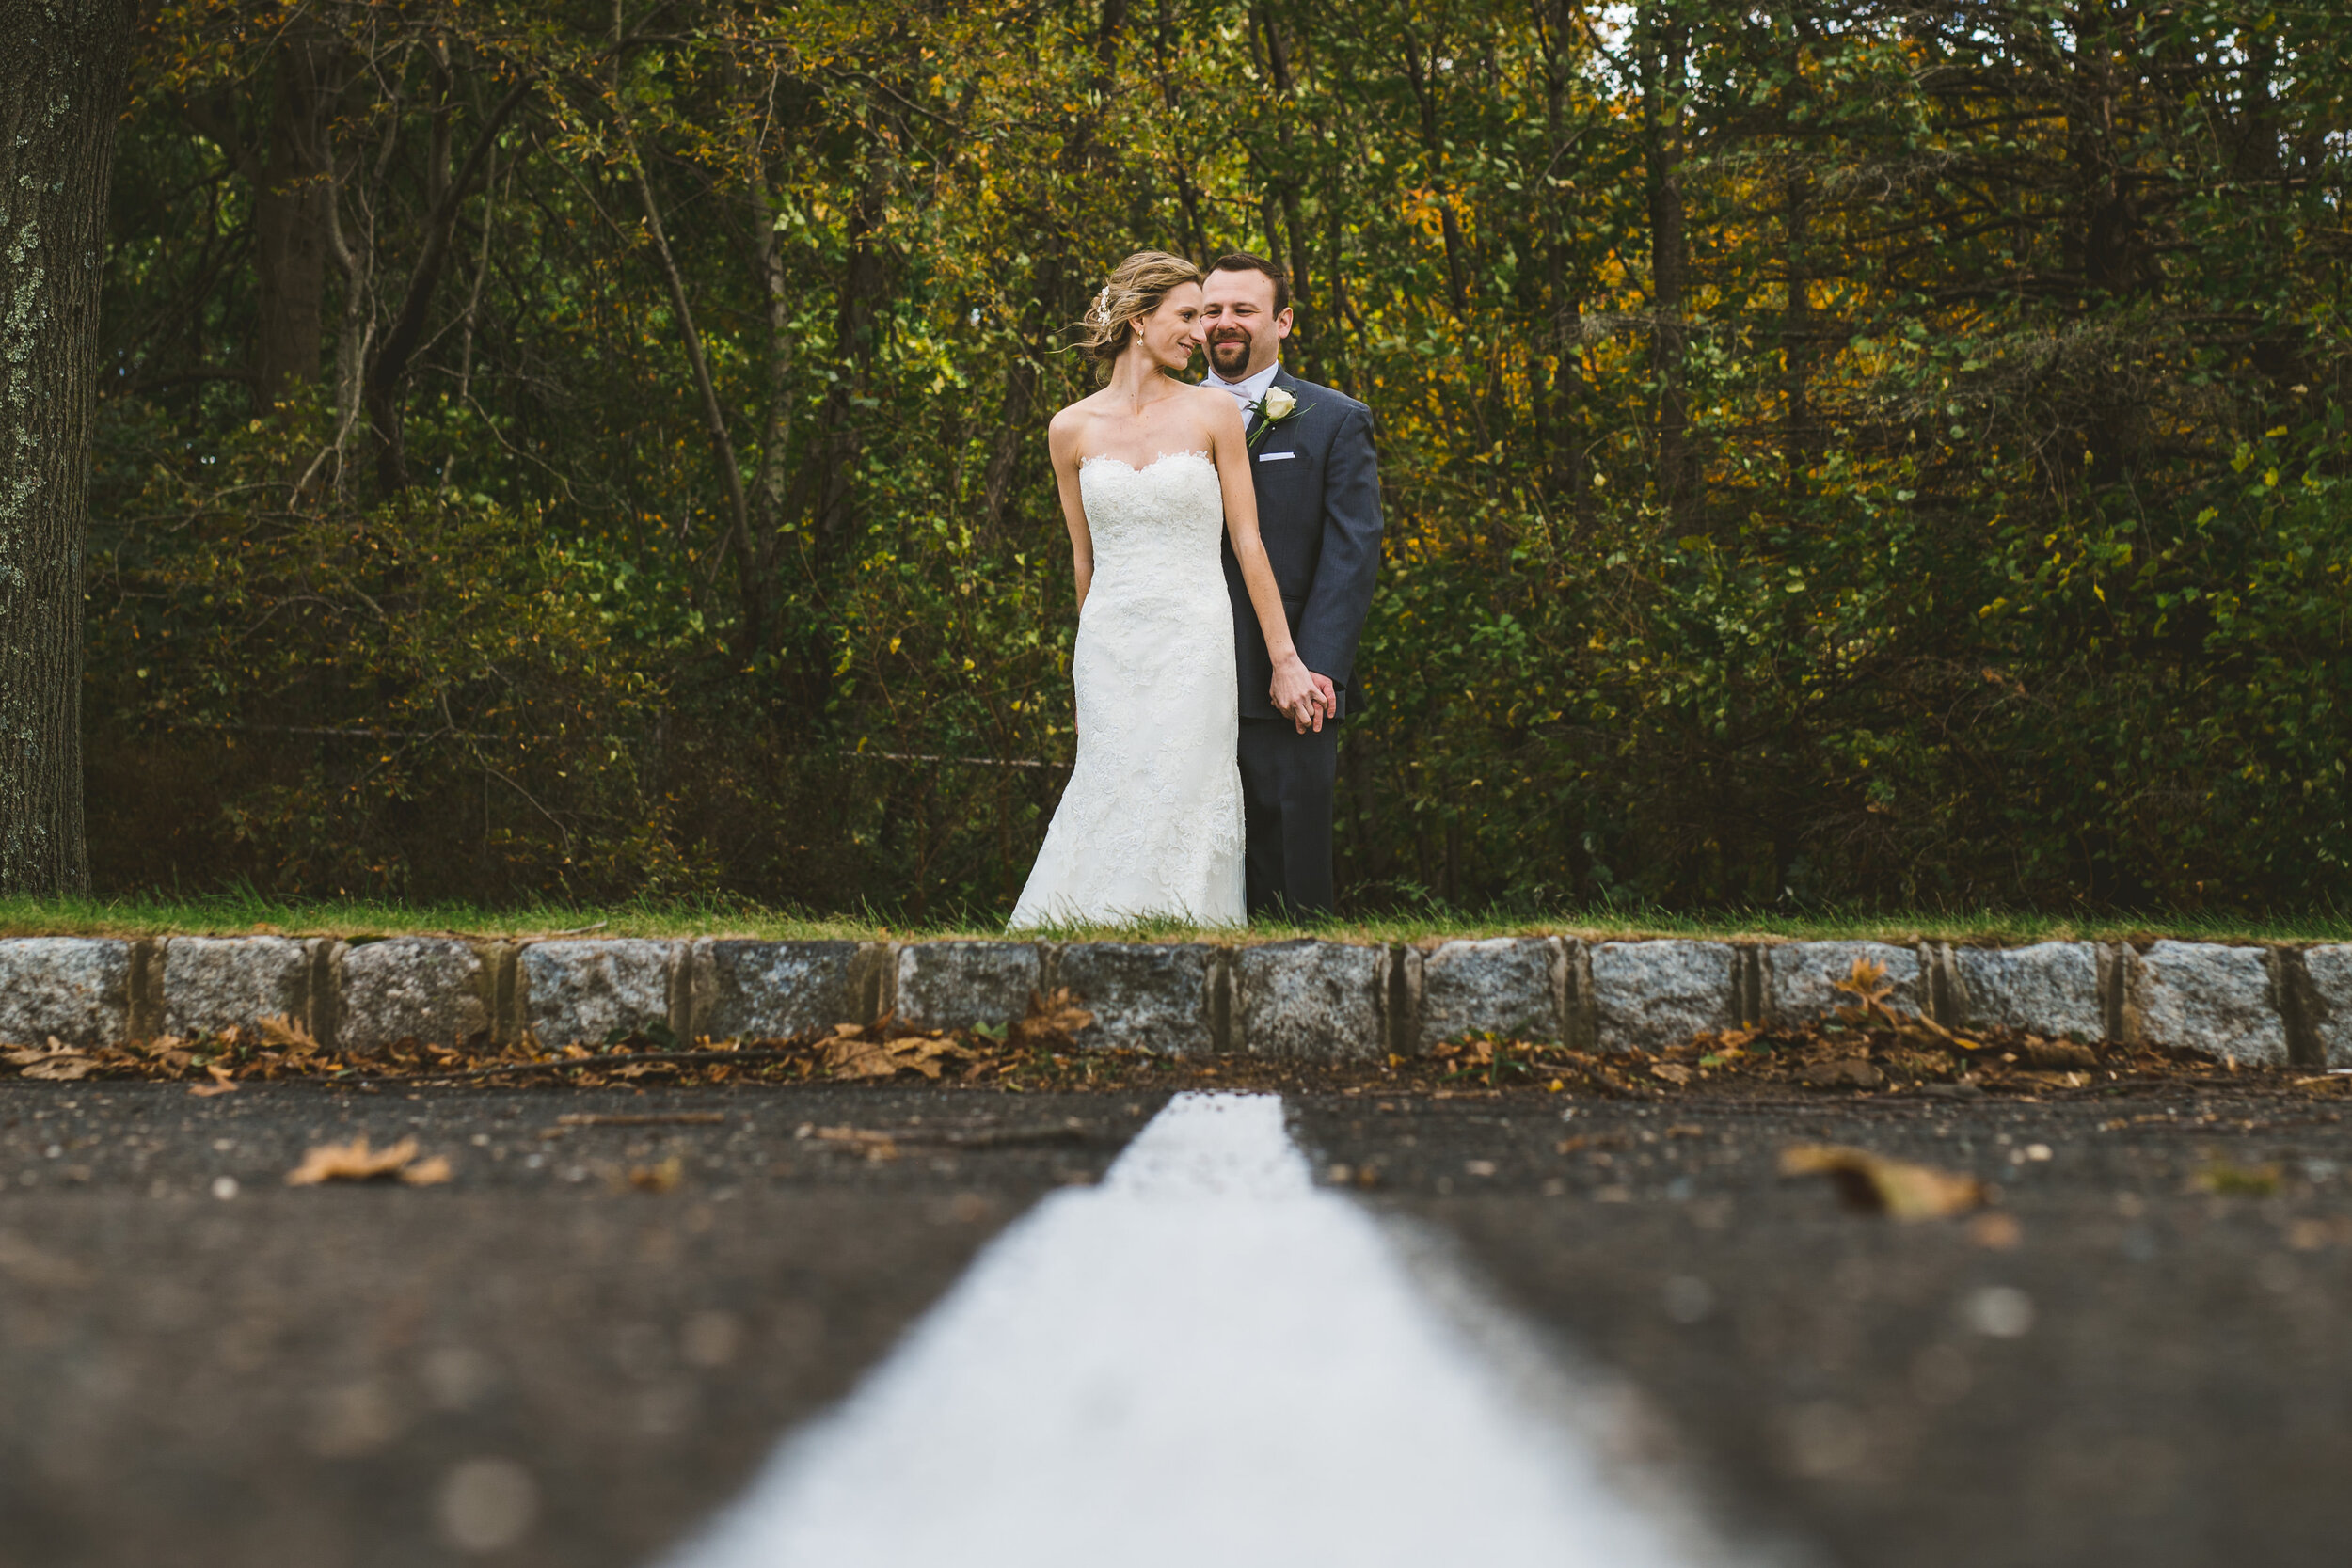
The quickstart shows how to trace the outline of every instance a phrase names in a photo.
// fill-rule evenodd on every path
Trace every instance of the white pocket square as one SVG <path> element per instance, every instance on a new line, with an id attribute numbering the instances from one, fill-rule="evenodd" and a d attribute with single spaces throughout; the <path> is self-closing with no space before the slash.
<path id="1" fill-rule="evenodd" d="M 1262 463 L 1291 460 L 1299 455 L 1294 451 L 1277 451 L 1261 453 L 1258 460 Z"/>

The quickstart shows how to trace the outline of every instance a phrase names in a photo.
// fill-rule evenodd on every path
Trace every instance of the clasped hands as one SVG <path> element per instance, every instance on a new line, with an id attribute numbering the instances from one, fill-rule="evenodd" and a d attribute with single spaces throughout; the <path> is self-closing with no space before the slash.
<path id="1" fill-rule="evenodd" d="M 1311 729 L 1319 734 L 1327 718 L 1336 720 L 1336 687 L 1328 677 L 1307 669 L 1294 653 L 1277 666 L 1269 693 L 1275 707 L 1295 723 L 1297 733 L 1304 734 Z"/>

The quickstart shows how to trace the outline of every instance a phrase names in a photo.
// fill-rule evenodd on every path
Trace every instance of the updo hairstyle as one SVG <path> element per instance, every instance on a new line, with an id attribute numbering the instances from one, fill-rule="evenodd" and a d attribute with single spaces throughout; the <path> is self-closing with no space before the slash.
<path id="1" fill-rule="evenodd" d="M 1136 323 L 1154 314 L 1168 293 L 1182 284 L 1201 282 L 1201 270 L 1182 257 L 1149 249 L 1129 255 L 1113 272 L 1078 325 L 1081 337 L 1076 345 L 1104 372 L 1129 344 Z"/>

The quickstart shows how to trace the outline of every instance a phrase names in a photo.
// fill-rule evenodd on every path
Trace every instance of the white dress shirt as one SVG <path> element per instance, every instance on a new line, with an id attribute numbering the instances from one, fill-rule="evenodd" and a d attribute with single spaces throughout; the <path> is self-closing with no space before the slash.
<path id="1" fill-rule="evenodd" d="M 1279 358 L 1262 371 L 1239 382 L 1228 382 L 1221 379 L 1213 368 L 1208 370 L 1202 385 L 1225 390 L 1232 394 L 1242 406 L 1247 417 L 1249 406 L 1262 399 L 1281 368 Z"/>

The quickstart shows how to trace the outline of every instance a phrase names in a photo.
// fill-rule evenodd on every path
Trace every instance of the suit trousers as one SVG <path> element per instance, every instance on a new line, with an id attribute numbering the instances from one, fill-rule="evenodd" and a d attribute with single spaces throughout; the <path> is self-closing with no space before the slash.
<path id="1" fill-rule="evenodd" d="M 1291 720 L 1242 718 L 1237 751 L 1245 810 L 1247 910 L 1251 918 L 1327 914 L 1333 908 L 1333 822 L 1338 721 L 1327 720 L 1320 732 L 1298 733 Z"/>

